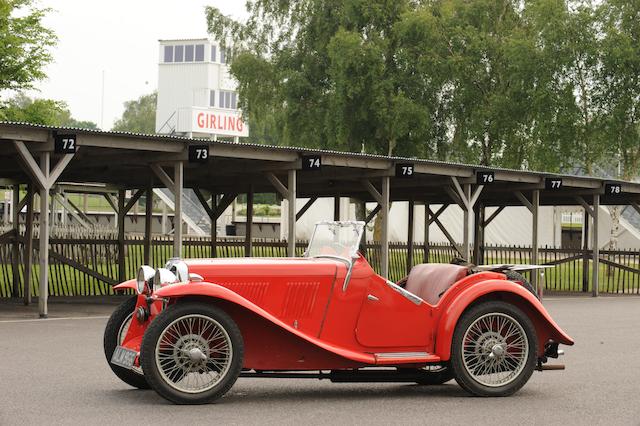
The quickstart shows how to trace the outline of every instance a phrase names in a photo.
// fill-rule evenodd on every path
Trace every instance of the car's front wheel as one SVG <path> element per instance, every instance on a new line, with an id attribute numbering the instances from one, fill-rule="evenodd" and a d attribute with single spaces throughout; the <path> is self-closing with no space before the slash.
<path id="1" fill-rule="evenodd" d="M 126 383 L 134 387 L 141 389 L 149 389 L 149 386 L 145 379 L 145 377 L 131 370 L 112 364 L 111 359 L 116 347 L 122 344 L 126 335 L 132 320 L 136 304 L 136 295 L 125 301 L 117 307 L 110 317 L 105 328 L 103 339 L 103 345 L 105 356 L 110 367 L 117 377 Z"/>
<path id="2" fill-rule="evenodd" d="M 200 404 L 209 403 L 221 397 L 232 387 L 240 373 L 243 361 L 243 340 L 238 326 L 224 311 L 215 306 L 203 303 L 186 302 L 172 305 L 157 316 L 145 332 L 141 348 L 141 364 L 147 380 L 153 389 L 166 399 L 178 404 Z"/>
<path id="3" fill-rule="evenodd" d="M 537 344 L 536 331 L 529 317 L 515 306 L 501 301 L 489 301 L 474 306 L 464 313 L 457 324 L 452 341 L 451 364 L 457 382 L 467 391 L 478 396 L 507 396 L 516 392 L 527 382 L 534 370 L 537 356 Z"/>

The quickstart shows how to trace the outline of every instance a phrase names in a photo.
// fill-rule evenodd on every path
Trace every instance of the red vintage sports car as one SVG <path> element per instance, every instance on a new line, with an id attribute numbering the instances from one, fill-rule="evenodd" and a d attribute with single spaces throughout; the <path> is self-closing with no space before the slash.
<path id="1" fill-rule="evenodd" d="M 318 224 L 303 258 L 267 258 L 170 260 L 164 268 L 141 267 L 137 278 L 118 285 L 116 289 L 135 289 L 137 294 L 117 308 L 108 321 L 104 336 L 105 355 L 113 372 L 126 383 L 138 388 L 152 388 L 169 401 L 182 404 L 209 403 L 223 396 L 240 377 L 314 378 L 340 382 L 410 382 L 422 384 L 442 384 L 454 378 L 466 391 L 479 396 L 506 396 L 514 393 L 527 382 L 534 370 L 561 369 L 561 365 L 545 365 L 548 359 L 560 356 L 559 344 L 572 345 L 574 341 L 557 326 L 530 288 L 500 272 L 452 264 L 418 264 L 400 285 L 378 276 L 357 250 L 365 224 L 361 222 L 324 222 Z"/>

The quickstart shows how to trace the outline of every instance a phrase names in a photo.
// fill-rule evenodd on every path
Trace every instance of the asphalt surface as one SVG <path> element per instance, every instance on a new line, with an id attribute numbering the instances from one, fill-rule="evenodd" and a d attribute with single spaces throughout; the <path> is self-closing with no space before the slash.
<path id="1" fill-rule="evenodd" d="M 598 299 L 584 298 L 551 298 L 544 302 L 555 319 L 576 341 L 576 345 L 565 349 L 566 371 L 536 372 L 526 386 L 512 397 L 490 399 L 469 397 L 455 382 L 433 387 L 404 384 L 335 384 L 319 380 L 240 379 L 228 394 L 216 404 L 204 406 L 178 406 L 170 404 L 153 392 L 131 389 L 112 374 L 106 363 L 102 350 L 102 331 L 113 305 L 80 304 L 51 304 L 49 320 L 30 319 L 36 316 L 33 310 L 5 303 L 0 304 L 0 425 L 45 424 L 121 425 L 208 424 L 306 424 L 464 424 L 469 425 L 548 424 L 619 424 L 640 425 L 640 297 L 603 297 Z"/>

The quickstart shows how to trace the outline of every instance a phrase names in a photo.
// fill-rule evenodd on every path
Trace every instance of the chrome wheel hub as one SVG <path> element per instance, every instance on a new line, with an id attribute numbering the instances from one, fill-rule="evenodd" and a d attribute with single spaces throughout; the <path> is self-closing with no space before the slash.
<path id="1" fill-rule="evenodd" d="M 529 351 L 528 339 L 521 325 L 511 316 L 501 313 L 491 313 L 482 316 L 474 321 L 467 329 L 463 338 L 463 346 L 462 353 L 464 366 L 469 375 L 480 384 L 491 387 L 503 386 L 515 380 L 523 370 L 527 360 Z"/>
<path id="2" fill-rule="evenodd" d="M 169 385 L 179 391 L 189 393 L 199 393 L 210 389 L 220 382 L 228 372 L 233 355 L 231 341 L 226 331 L 217 321 L 203 315 L 194 314 L 178 318 L 163 330 L 156 346 L 156 364 L 163 379 Z"/>

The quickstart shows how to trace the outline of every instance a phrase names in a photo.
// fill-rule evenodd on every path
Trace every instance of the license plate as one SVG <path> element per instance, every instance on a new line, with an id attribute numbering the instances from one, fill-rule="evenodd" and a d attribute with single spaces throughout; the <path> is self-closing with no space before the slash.
<path id="1" fill-rule="evenodd" d="M 112 364 L 128 369 L 133 369 L 135 359 L 138 353 L 134 351 L 121 346 L 117 346 L 112 356 L 111 361 Z"/>

